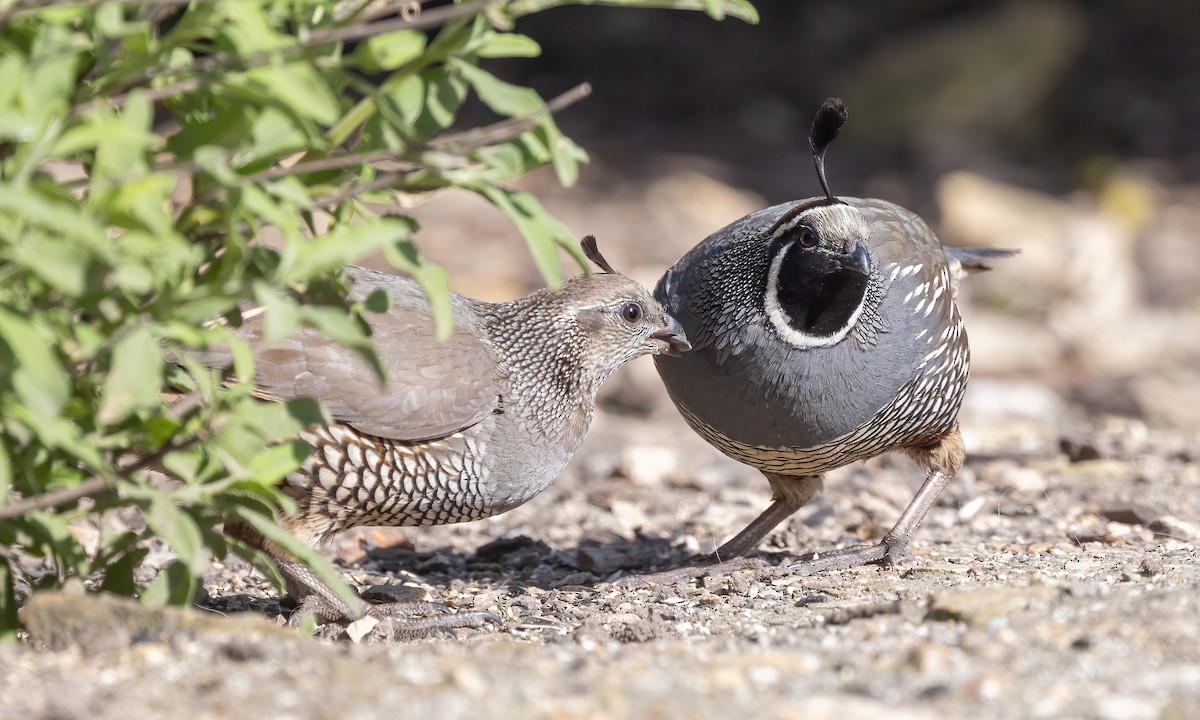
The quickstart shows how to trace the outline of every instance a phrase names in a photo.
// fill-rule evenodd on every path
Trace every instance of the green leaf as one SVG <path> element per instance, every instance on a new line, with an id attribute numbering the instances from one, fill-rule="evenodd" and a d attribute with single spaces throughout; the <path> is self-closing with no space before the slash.
<path id="1" fill-rule="evenodd" d="M 291 336 L 300 323 L 301 315 L 299 306 L 291 299 L 278 293 L 265 282 L 257 282 L 254 287 L 255 299 L 262 307 L 263 317 L 263 328 L 262 341 L 269 345 L 285 339 Z"/>
<path id="2" fill-rule="evenodd" d="M 31 412 L 35 413 L 45 420 L 56 417 L 68 398 L 69 388 L 66 375 L 49 345 L 48 338 L 44 336 L 28 317 L 24 317 L 8 307 L 0 304 L 0 369 L 7 366 L 8 372 L 0 374 L 0 389 L 11 382 L 10 388 L 24 402 Z M 8 375 L 9 383 L 4 382 L 3 375 Z M 7 355 L 9 362 L 4 362 Z"/>
<path id="3" fill-rule="evenodd" d="M 176 506 L 170 496 L 154 490 L 150 495 L 148 506 L 143 514 L 150 529 L 163 538 L 192 576 L 203 576 L 208 570 L 211 559 L 202 539 L 200 530 L 191 516 Z"/>
<path id="4" fill-rule="evenodd" d="M 265 3 L 245 2 L 221 3 L 226 9 L 219 27 L 218 43 L 223 49 L 244 54 L 256 53 L 261 51 L 282 49 L 294 44 L 295 39 L 275 29 Z M 216 22 L 219 18 L 211 18 L 208 22 Z"/>
<path id="5" fill-rule="evenodd" d="M 443 268 L 424 259 L 413 243 L 404 242 L 385 249 L 385 257 L 392 266 L 409 274 L 423 289 L 430 302 L 431 313 L 435 324 L 435 337 L 442 341 L 449 338 L 453 323 L 448 279 Z"/>
<path id="6" fill-rule="evenodd" d="M 304 323 L 314 328 L 341 345 L 357 350 L 382 378 L 383 370 L 377 354 L 371 345 L 369 337 L 360 323 L 340 308 L 325 306 L 306 306 L 301 309 Z"/>
<path id="7" fill-rule="evenodd" d="M 117 424 L 139 409 L 158 406 L 163 379 L 163 362 L 160 349 L 151 331 L 146 326 L 139 326 L 126 333 L 113 348 L 112 366 L 104 387 L 104 398 L 98 414 L 98 420 L 105 425 Z"/>
<path id="8" fill-rule="evenodd" d="M 719 21 L 724 19 L 725 15 L 723 0 L 702 0 L 702 4 L 705 12 L 714 19 Z"/>
<path id="9" fill-rule="evenodd" d="M 452 58 L 451 63 L 462 75 L 475 91 L 481 101 L 496 113 L 510 117 L 519 117 L 531 115 L 544 109 L 545 105 L 539 95 L 532 89 L 518 86 L 501 80 L 490 73 L 462 60 Z"/>
<path id="10" fill-rule="evenodd" d="M 256 119 L 249 113 L 225 112 L 214 115 L 205 114 L 186 118 L 186 123 L 176 132 L 167 138 L 166 149 L 180 159 L 190 159 L 199 150 L 207 148 L 211 151 L 228 147 L 237 147 L 246 139 L 248 134 L 258 142 L 263 134 L 273 143 L 277 142 L 282 129 L 292 125 L 285 115 L 274 108 L 265 108 Z M 266 123 L 268 118 L 284 118 L 267 132 L 260 129 L 258 125 Z"/>
<path id="11" fill-rule="evenodd" d="M 376 289 L 370 293 L 363 302 L 363 308 L 367 311 L 375 313 L 383 313 L 388 311 L 392 304 L 392 296 L 386 290 Z"/>
<path id="12" fill-rule="evenodd" d="M 268 555 L 260 549 L 235 538 L 227 537 L 226 542 L 229 550 L 248 562 L 267 578 L 272 585 L 282 591 L 286 591 L 286 582 L 280 573 L 277 567 Z"/>
<path id="13" fill-rule="evenodd" d="M 704 11 L 716 19 L 723 19 L 726 15 L 743 21 L 749 24 L 758 24 L 759 18 L 757 11 L 749 0 L 587 0 L 588 4 L 628 7 Z"/>
<path id="14" fill-rule="evenodd" d="M 98 121 L 102 134 L 97 145 L 91 176 L 94 183 L 102 183 L 103 187 L 120 186 L 133 174 L 144 173 L 148 166 L 147 153 L 157 143 L 157 137 L 152 133 L 153 107 L 143 91 L 136 91 L 131 94 L 120 116 L 108 116 Z M 96 198 L 103 200 L 102 194 Z"/>
<path id="15" fill-rule="evenodd" d="M 87 293 L 89 281 L 97 274 L 94 263 L 95 257 L 79 244 L 51 234 L 30 230 L 25 237 L 26 242 L 15 247 L 12 254 L 14 261 L 28 268 L 53 287 L 68 297 L 75 298 Z"/>
<path id="16" fill-rule="evenodd" d="M 0 442 L 0 507 L 7 505 L 11 499 L 11 491 L 13 480 L 13 475 L 10 456 L 4 444 Z"/>
<path id="17" fill-rule="evenodd" d="M 43 511 L 33 511 L 24 516 L 30 525 L 29 529 L 36 535 L 38 544 L 43 546 L 53 558 L 60 572 L 81 573 L 86 570 L 88 563 L 87 554 L 72 532 L 65 516 Z"/>
<path id="18" fill-rule="evenodd" d="M 285 65 L 254 68 L 242 74 L 228 77 L 225 81 L 230 87 L 239 90 L 237 94 L 256 105 L 267 103 L 278 103 L 300 117 L 310 119 L 323 125 L 330 125 L 337 121 L 341 114 L 341 107 L 338 97 L 313 66 L 303 63 L 290 63 Z"/>
<path id="19" fill-rule="evenodd" d="M 104 569 L 104 577 L 99 590 L 127 596 L 133 596 L 137 591 L 134 575 L 135 570 L 148 553 L 148 548 L 133 548 L 123 553 L 114 561 L 108 563 Z"/>
<path id="20" fill-rule="evenodd" d="M 190 605 L 196 598 L 202 582 L 202 577 L 195 575 L 181 562 L 176 561 L 164 568 L 141 594 L 141 599 L 144 604 L 151 606 L 180 605 Z"/>
<path id="21" fill-rule="evenodd" d="M 560 246 L 569 249 L 577 243 L 563 226 L 546 212 L 533 196 L 527 193 L 513 191 L 491 185 L 476 185 L 469 188 L 482 195 L 509 217 L 525 239 L 530 252 L 541 274 L 550 286 L 557 287 L 562 284 L 562 273 L 556 250 Z"/>
<path id="22" fill-rule="evenodd" d="M 305 184 L 295 177 L 287 177 L 263 185 L 270 194 L 298 208 L 311 209 L 313 205 L 313 201 Z"/>
<path id="23" fill-rule="evenodd" d="M 378 251 L 407 239 L 411 233 L 412 223 L 400 219 L 391 218 L 352 226 L 342 226 L 323 236 L 301 243 L 289 243 L 284 250 L 278 272 L 279 284 L 297 284 L 342 268 Z"/>
<path id="24" fill-rule="evenodd" d="M 588 161 L 588 157 L 585 151 L 572 141 L 561 133 L 552 120 L 548 119 L 540 128 L 547 138 L 546 142 L 559 182 L 565 187 L 572 187 L 578 179 L 578 163 Z"/>
<path id="25" fill-rule="evenodd" d="M 475 47 L 475 53 L 482 58 L 538 57 L 541 53 L 541 48 L 537 42 L 527 36 L 514 33 L 499 33 L 491 31 L 485 33 L 480 44 Z"/>
<path id="26" fill-rule="evenodd" d="M 8 214 L 14 219 L 19 218 L 22 222 L 41 227 L 48 231 L 74 240 L 101 257 L 107 257 L 104 246 L 106 234 L 105 228 L 83 212 L 78 204 L 50 199 L 39 193 L 12 185 L 0 184 L 0 214 Z M 10 230 L 0 224 L 0 238 Z"/>
<path id="27" fill-rule="evenodd" d="M 362 602 L 357 595 L 344 581 L 335 569 L 324 557 L 276 523 L 273 519 L 243 507 L 234 507 L 229 509 L 232 515 L 260 533 L 266 539 L 274 543 L 311 569 L 315 578 L 335 593 L 338 598 L 352 607 L 357 607 Z"/>
<path id="28" fill-rule="evenodd" d="M 412 30 L 401 30 L 371 37 L 356 48 L 355 57 L 368 72 L 389 71 L 394 70 L 420 57 L 426 48 L 426 38 L 423 33 Z"/>
<path id="29" fill-rule="evenodd" d="M 17 632 L 19 628 L 18 609 L 15 592 L 15 579 L 10 570 L 7 560 L 0 560 L 0 642 L 13 643 L 17 641 Z"/>
<path id="30" fill-rule="evenodd" d="M 167 211 L 167 201 L 176 184 L 173 177 L 163 174 L 150 174 L 122 182 L 107 199 L 106 208 L 114 217 L 116 221 L 127 227 L 140 225 L 145 231 L 165 240 L 173 233 L 173 219 Z"/>
<path id="31" fill-rule="evenodd" d="M 258 482 L 269 484 L 277 483 L 290 473 L 300 468 L 311 452 L 311 445 L 301 440 L 292 440 L 272 447 L 254 458 L 250 463 L 247 468 L 251 478 Z"/>
<path id="32" fill-rule="evenodd" d="M 376 98 L 381 116 L 396 129 L 401 136 L 411 136 L 418 140 L 424 140 L 432 137 L 446 128 L 453 122 L 458 111 L 467 94 L 467 84 L 458 73 L 452 73 L 443 65 L 424 71 L 419 75 L 408 77 L 394 86 L 385 86 Z"/>
<path id="33" fill-rule="evenodd" d="M 284 403 L 284 407 L 288 416 L 297 426 L 297 430 L 315 425 L 329 425 L 332 421 L 320 404 L 312 398 L 302 397 L 291 399 Z"/>

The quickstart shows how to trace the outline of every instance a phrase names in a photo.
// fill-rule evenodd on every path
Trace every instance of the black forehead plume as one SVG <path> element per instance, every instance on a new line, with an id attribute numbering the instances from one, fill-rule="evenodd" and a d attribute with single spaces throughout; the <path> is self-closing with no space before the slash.
<path id="1" fill-rule="evenodd" d="M 824 165 L 824 156 L 828 147 L 838 135 L 841 127 L 848 121 L 848 111 L 843 101 L 839 98 L 828 98 L 821 105 L 814 118 L 810 135 L 810 145 L 819 181 L 828 200 L 836 202 L 827 182 Z"/>
<path id="2" fill-rule="evenodd" d="M 580 243 L 584 255 L 606 273 L 617 274 L 613 268 L 600 252 L 595 237 L 590 235 L 583 238 Z"/>

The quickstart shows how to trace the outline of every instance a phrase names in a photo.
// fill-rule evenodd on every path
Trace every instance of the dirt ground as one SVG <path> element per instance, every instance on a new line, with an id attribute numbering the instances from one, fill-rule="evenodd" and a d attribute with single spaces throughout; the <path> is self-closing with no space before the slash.
<path id="1" fill-rule="evenodd" d="M 1200 566 L 1197 562 L 1200 448 L 1195 438 L 1149 431 L 1137 421 L 1094 422 L 1069 438 L 1049 426 L 1025 422 L 967 425 L 978 451 L 916 537 L 913 559 L 896 569 L 871 567 L 806 577 L 793 575 L 781 566 L 798 552 L 877 536 L 900 512 L 920 478 L 906 460 L 886 458 L 836 472 L 827 491 L 767 541 L 761 568 L 664 587 L 625 590 L 607 581 L 634 571 L 675 566 L 748 522 L 768 500 L 765 480 L 710 451 L 665 409 L 642 418 L 602 413 L 585 448 L 562 479 L 529 505 L 490 521 L 445 528 L 355 532 L 333 549 L 354 583 L 413 585 L 454 608 L 490 610 L 501 623 L 417 640 L 393 640 L 376 627 L 364 639 L 308 640 L 259 618 L 279 613 L 268 586 L 241 562 L 214 566 L 204 612 L 252 615 L 257 622 L 192 624 L 166 615 L 142 622 L 108 614 L 93 596 L 45 606 L 31 603 L 34 639 L 28 646 L 0 647 L 0 705 L 6 718 L 236 717 L 308 718 L 443 717 L 549 718 L 658 717 L 860 718 L 989 717 L 1189 718 L 1200 704 Z"/>
<path id="2" fill-rule="evenodd" d="M 342 537 L 328 552 L 357 586 L 400 585 L 453 608 L 492 612 L 500 622 L 421 638 L 394 638 L 385 626 L 326 629 L 314 640 L 280 626 L 280 604 L 264 578 L 234 559 L 213 565 L 203 606 L 183 614 L 147 610 L 89 596 L 38 596 L 23 608 L 32 635 L 26 643 L 0 647 L 0 717 L 527 718 L 1100 718 L 1106 720 L 1179 720 L 1200 716 L 1200 242 L 1200 186 L 1169 167 L 1118 161 L 1086 191 L 1037 192 L 1065 181 L 1016 183 L 1024 172 L 961 152 L 954 133 L 936 135 L 947 146 L 919 169 L 857 147 L 848 129 L 849 153 L 829 161 L 837 193 L 887 196 L 925 212 L 947 244 L 1014 247 L 1022 253 L 969 283 L 962 303 L 973 350 L 973 374 L 961 420 L 969 456 L 966 466 L 925 521 L 904 564 L 797 577 L 785 568 L 799 553 L 879 538 L 896 519 L 922 480 L 907 459 L 886 456 L 831 472 L 824 492 L 762 543 L 760 567 L 668 586 L 623 589 L 612 582 L 630 574 L 678 566 L 736 533 L 769 503 L 768 483 L 756 472 L 727 459 L 690 432 L 668 401 L 647 358 L 632 364 L 608 382 L 588 441 L 559 480 L 527 505 L 490 521 L 439 528 L 362 530 Z M 777 150 L 798 124 L 790 120 L 762 144 L 788 157 L 757 157 L 713 134 L 725 118 L 699 113 L 678 142 L 700 132 L 724 158 L 634 150 L 636 173 L 616 146 L 616 120 L 600 111 L 579 134 L 595 158 L 578 187 L 564 191 L 544 172 L 522 182 L 578 235 L 594 233 L 614 266 L 649 285 L 692 244 L 747 212 L 816 190 L 799 148 Z M 519 238 L 499 215 L 471 197 L 443 196 L 419 208 L 422 249 L 448 266 L 456 290 L 487 299 L 508 298 L 539 284 Z M 660 148 L 671 125 L 659 113 L 629 132 Z M 741 65 L 717 79 L 742 84 L 756 58 L 729 53 Z M 772 113 L 728 103 L 729 114 L 762 122 Z M 1080 37 L 1076 15 L 1059 13 L 1064 37 Z M 972 139 L 967 146 L 1007 157 L 1005 148 Z M 1028 12 L 1064 3 L 1009 3 Z M 148 574 L 167 557 L 157 550 L 149 555 Z M 1089 43 L 1085 57 L 1111 57 Z M 945 45 L 921 41 L 907 52 Z M 968 117 L 964 128 L 991 127 Z"/>

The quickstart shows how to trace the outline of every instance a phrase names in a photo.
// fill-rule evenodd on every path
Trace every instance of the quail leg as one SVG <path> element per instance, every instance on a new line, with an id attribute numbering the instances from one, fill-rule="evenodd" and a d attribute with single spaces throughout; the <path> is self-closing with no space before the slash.
<path id="1" fill-rule="evenodd" d="M 765 536 L 810 500 L 824 486 L 821 476 L 800 478 L 764 473 L 771 484 L 774 496 L 772 504 L 743 530 L 716 550 L 713 554 L 692 565 L 660 572 L 622 578 L 616 584 L 623 587 L 636 587 L 648 584 L 670 585 L 695 579 L 702 576 L 723 574 L 743 569 L 761 567 L 766 564 L 760 559 L 742 557 L 756 547 Z"/>
<path id="2" fill-rule="evenodd" d="M 898 563 L 904 556 L 913 533 L 961 466 L 965 456 L 961 435 L 957 428 L 935 443 L 903 449 L 910 457 L 928 472 L 927 478 L 896 524 L 878 544 L 856 546 L 815 553 L 787 567 L 796 574 L 806 574 L 848 568 L 876 562 Z M 821 477 L 799 478 L 764 473 L 771 483 L 775 496 L 773 504 L 736 536 L 720 547 L 712 556 L 697 564 L 667 571 L 624 578 L 616 583 L 624 587 L 636 587 L 648 584 L 670 585 L 708 575 L 717 575 L 751 567 L 761 567 L 763 562 L 741 556 L 754 548 L 765 535 L 810 500 L 822 487 Z"/>
<path id="3" fill-rule="evenodd" d="M 289 626 L 296 627 L 304 616 L 311 614 L 321 623 L 354 621 L 367 615 L 390 621 L 393 638 L 416 638 L 435 630 L 465 627 L 478 628 L 489 622 L 499 623 L 500 619 L 491 613 L 483 611 L 452 612 L 450 608 L 439 603 L 418 601 L 401 601 L 374 603 L 361 600 L 353 606 L 349 605 L 306 567 L 280 548 L 249 527 L 239 524 L 226 527 L 227 533 L 261 549 L 269 556 L 285 580 L 288 594 L 300 601 L 288 620 Z"/>
<path id="4" fill-rule="evenodd" d="M 884 562 L 890 565 L 897 565 L 906 554 L 909 541 L 927 513 L 962 465 L 965 455 L 961 434 L 957 428 L 948 435 L 931 445 L 905 449 L 906 453 L 928 472 L 926 479 L 897 522 L 878 544 L 853 546 L 813 554 L 788 566 L 795 574 L 807 574 L 848 568 L 876 562 Z"/>

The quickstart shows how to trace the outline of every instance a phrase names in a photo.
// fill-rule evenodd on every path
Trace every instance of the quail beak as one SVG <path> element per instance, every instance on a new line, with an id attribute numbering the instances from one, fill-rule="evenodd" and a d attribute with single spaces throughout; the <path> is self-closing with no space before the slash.
<path id="1" fill-rule="evenodd" d="M 842 259 L 841 263 L 843 268 L 849 270 L 868 276 L 871 274 L 870 259 L 866 245 L 861 241 L 856 241 L 851 251 Z"/>
<path id="2" fill-rule="evenodd" d="M 657 340 L 663 341 L 665 345 L 659 354 L 677 357 L 691 349 L 691 345 L 687 340 L 682 327 L 673 317 L 667 316 L 666 321 L 666 327 L 651 333 L 650 337 Z"/>

